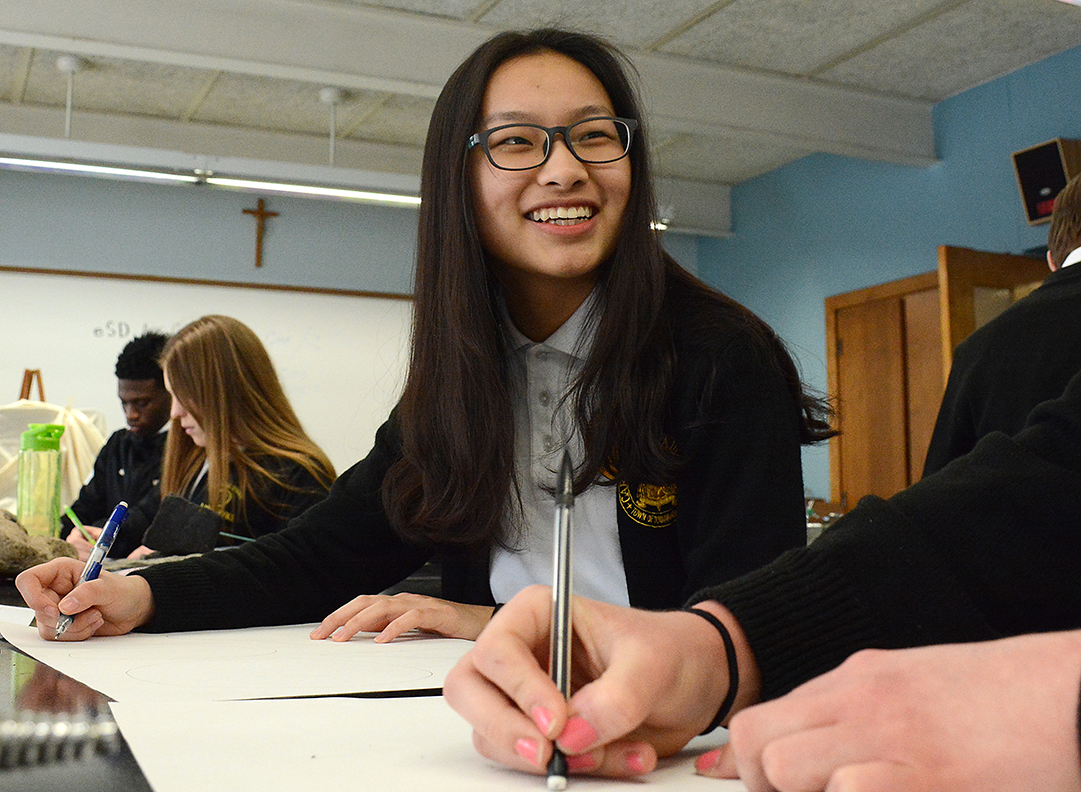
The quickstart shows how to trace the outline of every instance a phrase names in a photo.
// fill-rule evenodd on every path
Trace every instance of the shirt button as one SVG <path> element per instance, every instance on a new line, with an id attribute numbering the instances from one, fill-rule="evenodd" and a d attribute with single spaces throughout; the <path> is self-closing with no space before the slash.
<path id="1" fill-rule="evenodd" d="M 543 438 L 543 446 L 546 452 L 552 452 L 555 448 L 555 443 L 553 437 L 550 435 L 545 435 Z"/>
<path id="2" fill-rule="evenodd" d="M 543 406 L 548 406 L 550 402 L 551 398 L 550 392 L 548 390 L 544 390 L 539 393 L 538 398 L 538 402 Z"/>

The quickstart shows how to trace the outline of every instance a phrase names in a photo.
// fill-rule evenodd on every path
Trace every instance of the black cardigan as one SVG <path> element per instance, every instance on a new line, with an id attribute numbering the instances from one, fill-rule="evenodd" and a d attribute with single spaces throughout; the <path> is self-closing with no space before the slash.
<path id="1" fill-rule="evenodd" d="M 798 411 L 776 363 L 777 348 L 740 329 L 697 333 L 687 330 L 679 321 L 677 382 L 679 386 L 670 406 L 669 435 L 686 462 L 676 482 L 675 509 L 631 485 L 624 494 L 645 493 L 637 502 L 660 512 L 638 509 L 632 497 L 621 498 L 617 522 L 631 605 L 648 608 L 676 607 L 696 590 L 740 575 L 805 542 L 805 530 Z M 399 453 L 399 435 L 394 415 L 378 432 L 371 454 L 339 477 L 326 500 L 305 512 L 283 531 L 247 545 L 141 571 L 152 587 L 157 611 L 149 630 L 205 629 L 316 621 L 359 594 L 379 592 L 409 576 L 437 553 L 441 558 L 443 597 L 468 603 L 493 604 L 489 583 L 489 547 L 468 551 L 418 546 L 401 540 L 391 527 L 381 505 L 380 488 L 384 475 Z M 671 309 L 680 317 L 702 313 L 702 301 L 685 310 L 677 302 Z"/>
<path id="2" fill-rule="evenodd" d="M 930 475 L 973 448 L 981 437 L 993 431 L 1000 431 L 1012 436 L 1022 428 L 1030 411 L 1040 403 L 1060 395 L 1073 375 L 1081 368 L 1081 265 L 1074 265 L 1050 274 L 1039 288 L 969 336 L 955 350 L 948 382 L 927 453 L 923 475 Z"/>
<path id="3" fill-rule="evenodd" d="M 78 497 L 71 507 L 82 523 L 102 527 L 119 501 L 126 501 L 130 507 L 135 507 L 151 495 L 157 497 L 166 432 L 159 432 L 150 437 L 143 438 L 125 428 L 113 433 L 96 458 L 92 476 L 81 488 Z M 109 553 L 111 558 L 124 558 L 141 543 L 142 530 L 127 530 L 125 521 Z M 65 539 L 74 526 L 69 517 L 62 515 L 61 537 Z"/>
<path id="4" fill-rule="evenodd" d="M 762 674 L 763 698 L 773 698 L 834 667 L 857 650 L 994 639 L 1024 633 L 1081 628 L 1081 438 L 1081 376 L 1079 372 L 1059 399 L 1037 406 L 1024 429 L 1012 438 L 998 432 L 985 436 L 970 453 L 886 501 L 869 496 L 808 548 L 788 553 L 761 570 L 696 595 L 692 602 L 715 598 L 732 610 L 748 637 Z"/>

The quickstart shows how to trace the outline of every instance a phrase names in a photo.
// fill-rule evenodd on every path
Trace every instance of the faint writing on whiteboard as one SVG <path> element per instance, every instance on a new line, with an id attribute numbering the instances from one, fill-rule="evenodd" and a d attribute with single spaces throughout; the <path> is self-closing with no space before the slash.
<path id="1" fill-rule="evenodd" d="M 93 336 L 100 338 L 126 338 L 132 335 L 132 327 L 126 322 L 118 320 L 108 320 L 101 326 L 93 328 Z M 147 331 L 145 325 L 143 331 Z"/>

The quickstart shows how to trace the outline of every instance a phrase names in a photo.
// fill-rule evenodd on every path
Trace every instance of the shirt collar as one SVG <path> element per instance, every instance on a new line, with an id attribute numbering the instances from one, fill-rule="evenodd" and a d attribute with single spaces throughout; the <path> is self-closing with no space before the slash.
<path id="1" fill-rule="evenodd" d="M 599 285 L 594 289 L 567 321 L 543 342 L 534 342 L 520 332 L 511 319 L 504 300 L 500 301 L 501 314 L 508 330 L 511 348 L 516 351 L 535 345 L 542 345 L 583 361 L 591 350 L 596 331 L 597 317 L 593 309 L 600 298 Z"/>
<path id="2" fill-rule="evenodd" d="M 1068 267 L 1080 261 L 1081 261 L 1081 246 L 1073 250 L 1066 258 L 1060 266 L 1060 269 Z"/>

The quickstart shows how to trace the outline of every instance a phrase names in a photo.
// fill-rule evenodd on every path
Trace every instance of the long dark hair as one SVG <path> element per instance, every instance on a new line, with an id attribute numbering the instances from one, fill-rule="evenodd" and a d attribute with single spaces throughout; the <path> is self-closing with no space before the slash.
<path id="1" fill-rule="evenodd" d="M 599 472 L 615 462 L 623 480 L 671 482 L 681 461 L 664 443 L 664 425 L 676 363 L 671 317 L 664 310 L 672 283 L 682 283 L 710 303 L 727 306 L 725 325 L 744 324 L 771 346 L 793 393 L 794 409 L 802 410 L 804 442 L 812 442 L 829 435 L 820 404 L 804 393 L 795 365 L 771 330 L 748 311 L 689 276 L 663 250 L 651 223 L 657 212 L 642 113 L 628 74 L 634 69 L 615 48 L 593 36 L 553 29 L 500 33 L 479 47 L 450 77 L 436 103 L 428 131 L 422 168 L 412 350 L 408 378 L 397 411 L 403 452 L 385 479 L 381 495 L 390 521 L 403 536 L 416 541 L 470 545 L 504 540 L 504 516 L 515 490 L 513 404 L 506 373 L 506 342 L 498 305 L 499 286 L 478 234 L 466 159 L 466 141 L 477 129 L 487 82 L 498 67 L 514 57 L 552 50 L 588 67 L 605 88 L 617 116 L 638 119 L 641 129 L 630 150 L 631 188 L 615 250 L 598 271 L 600 294 L 595 343 L 570 397 L 582 435 L 586 454 L 576 470 L 575 489 L 580 491 L 596 481 Z"/>

